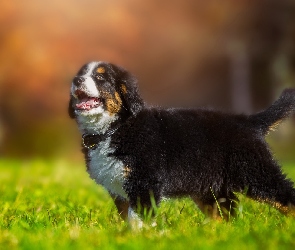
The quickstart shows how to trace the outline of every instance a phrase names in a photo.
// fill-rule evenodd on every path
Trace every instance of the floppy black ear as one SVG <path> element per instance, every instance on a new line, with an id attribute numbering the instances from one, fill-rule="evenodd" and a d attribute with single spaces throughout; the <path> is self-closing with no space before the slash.
<path id="1" fill-rule="evenodd" d="M 137 82 L 137 80 L 134 76 L 124 69 L 119 67 L 114 66 L 117 70 L 118 74 L 119 86 L 121 94 L 122 98 L 123 96 L 124 107 L 128 109 L 132 114 L 132 115 L 136 115 L 144 106 L 144 103 L 142 99 L 139 94 Z"/>
<path id="2" fill-rule="evenodd" d="M 68 113 L 70 117 L 70 118 L 74 119 L 76 117 L 74 108 L 73 107 L 73 99 L 71 96 L 70 99 L 68 109 Z"/>

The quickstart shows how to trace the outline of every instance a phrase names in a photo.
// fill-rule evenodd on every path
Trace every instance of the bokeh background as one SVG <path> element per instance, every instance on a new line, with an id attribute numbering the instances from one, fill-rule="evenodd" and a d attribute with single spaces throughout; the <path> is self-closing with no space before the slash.
<path id="1" fill-rule="evenodd" d="M 49 1 L 33 0 L 15 0 L 0 2 L 0 157 L 28 158 L 32 157 L 51 158 L 63 158 L 71 160 L 83 160 L 80 151 L 80 136 L 74 122 L 67 116 L 67 110 L 71 80 L 80 67 L 86 62 L 93 60 L 101 60 L 113 62 L 127 68 L 139 79 L 140 92 L 148 104 L 162 106 L 208 106 L 232 112 L 252 113 L 260 110 L 271 104 L 284 88 L 295 86 L 295 0 L 289 0 L 152 0 L 53 0 Z M 294 117 L 268 139 L 279 159 L 295 160 L 295 121 Z"/>

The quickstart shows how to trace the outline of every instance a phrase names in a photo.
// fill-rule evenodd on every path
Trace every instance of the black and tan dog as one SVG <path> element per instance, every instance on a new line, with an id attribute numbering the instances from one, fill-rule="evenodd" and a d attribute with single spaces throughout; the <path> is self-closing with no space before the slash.
<path id="1" fill-rule="evenodd" d="M 125 70 L 112 64 L 101 62 L 92 62 L 82 67 L 72 82 L 69 110 L 70 116 L 76 119 L 80 130 L 83 135 L 83 151 L 85 155 L 88 173 L 95 181 L 105 187 L 113 198 L 120 214 L 125 218 L 128 214 L 129 219 L 139 218 L 135 212 L 139 206 L 151 208 L 151 193 L 158 205 L 163 197 L 177 197 L 188 196 L 192 198 L 203 212 L 217 218 L 220 212 L 216 208 L 216 200 L 220 204 L 223 216 L 227 217 L 229 212 L 233 215 L 236 198 L 234 193 L 247 190 L 247 196 L 259 201 L 268 202 L 284 213 L 288 213 L 292 211 L 295 205 L 295 191 L 293 182 L 286 177 L 272 155 L 264 137 L 271 130 L 281 121 L 295 111 L 295 89 L 285 90 L 281 96 L 274 104 L 264 111 L 253 115 L 236 115 L 203 109 L 167 109 L 151 108 L 146 106 L 138 93 L 136 79 Z"/>

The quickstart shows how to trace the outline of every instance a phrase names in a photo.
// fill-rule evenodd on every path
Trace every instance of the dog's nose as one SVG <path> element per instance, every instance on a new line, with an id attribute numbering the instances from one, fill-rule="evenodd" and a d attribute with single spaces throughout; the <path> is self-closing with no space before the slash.
<path id="1" fill-rule="evenodd" d="M 86 80 L 82 77 L 80 77 L 76 76 L 73 80 L 73 84 L 78 87 Z"/>

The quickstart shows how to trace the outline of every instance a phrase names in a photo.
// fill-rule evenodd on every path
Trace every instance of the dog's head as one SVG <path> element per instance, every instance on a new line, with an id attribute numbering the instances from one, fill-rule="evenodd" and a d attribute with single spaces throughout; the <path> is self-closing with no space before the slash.
<path id="1" fill-rule="evenodd" d="M 70 117 L 75 118 L 91 116 L 104 116 L 112 117 L 116 115 L 121 116 L 136 115 L 143 107 L 143 101 L 139 95 L 135 78 L 124 69 L 109 63 L 103 62 L 91 62 L 82 67 L 74 78 L 72 82 L 69 107 L 69 113 Z"/>

